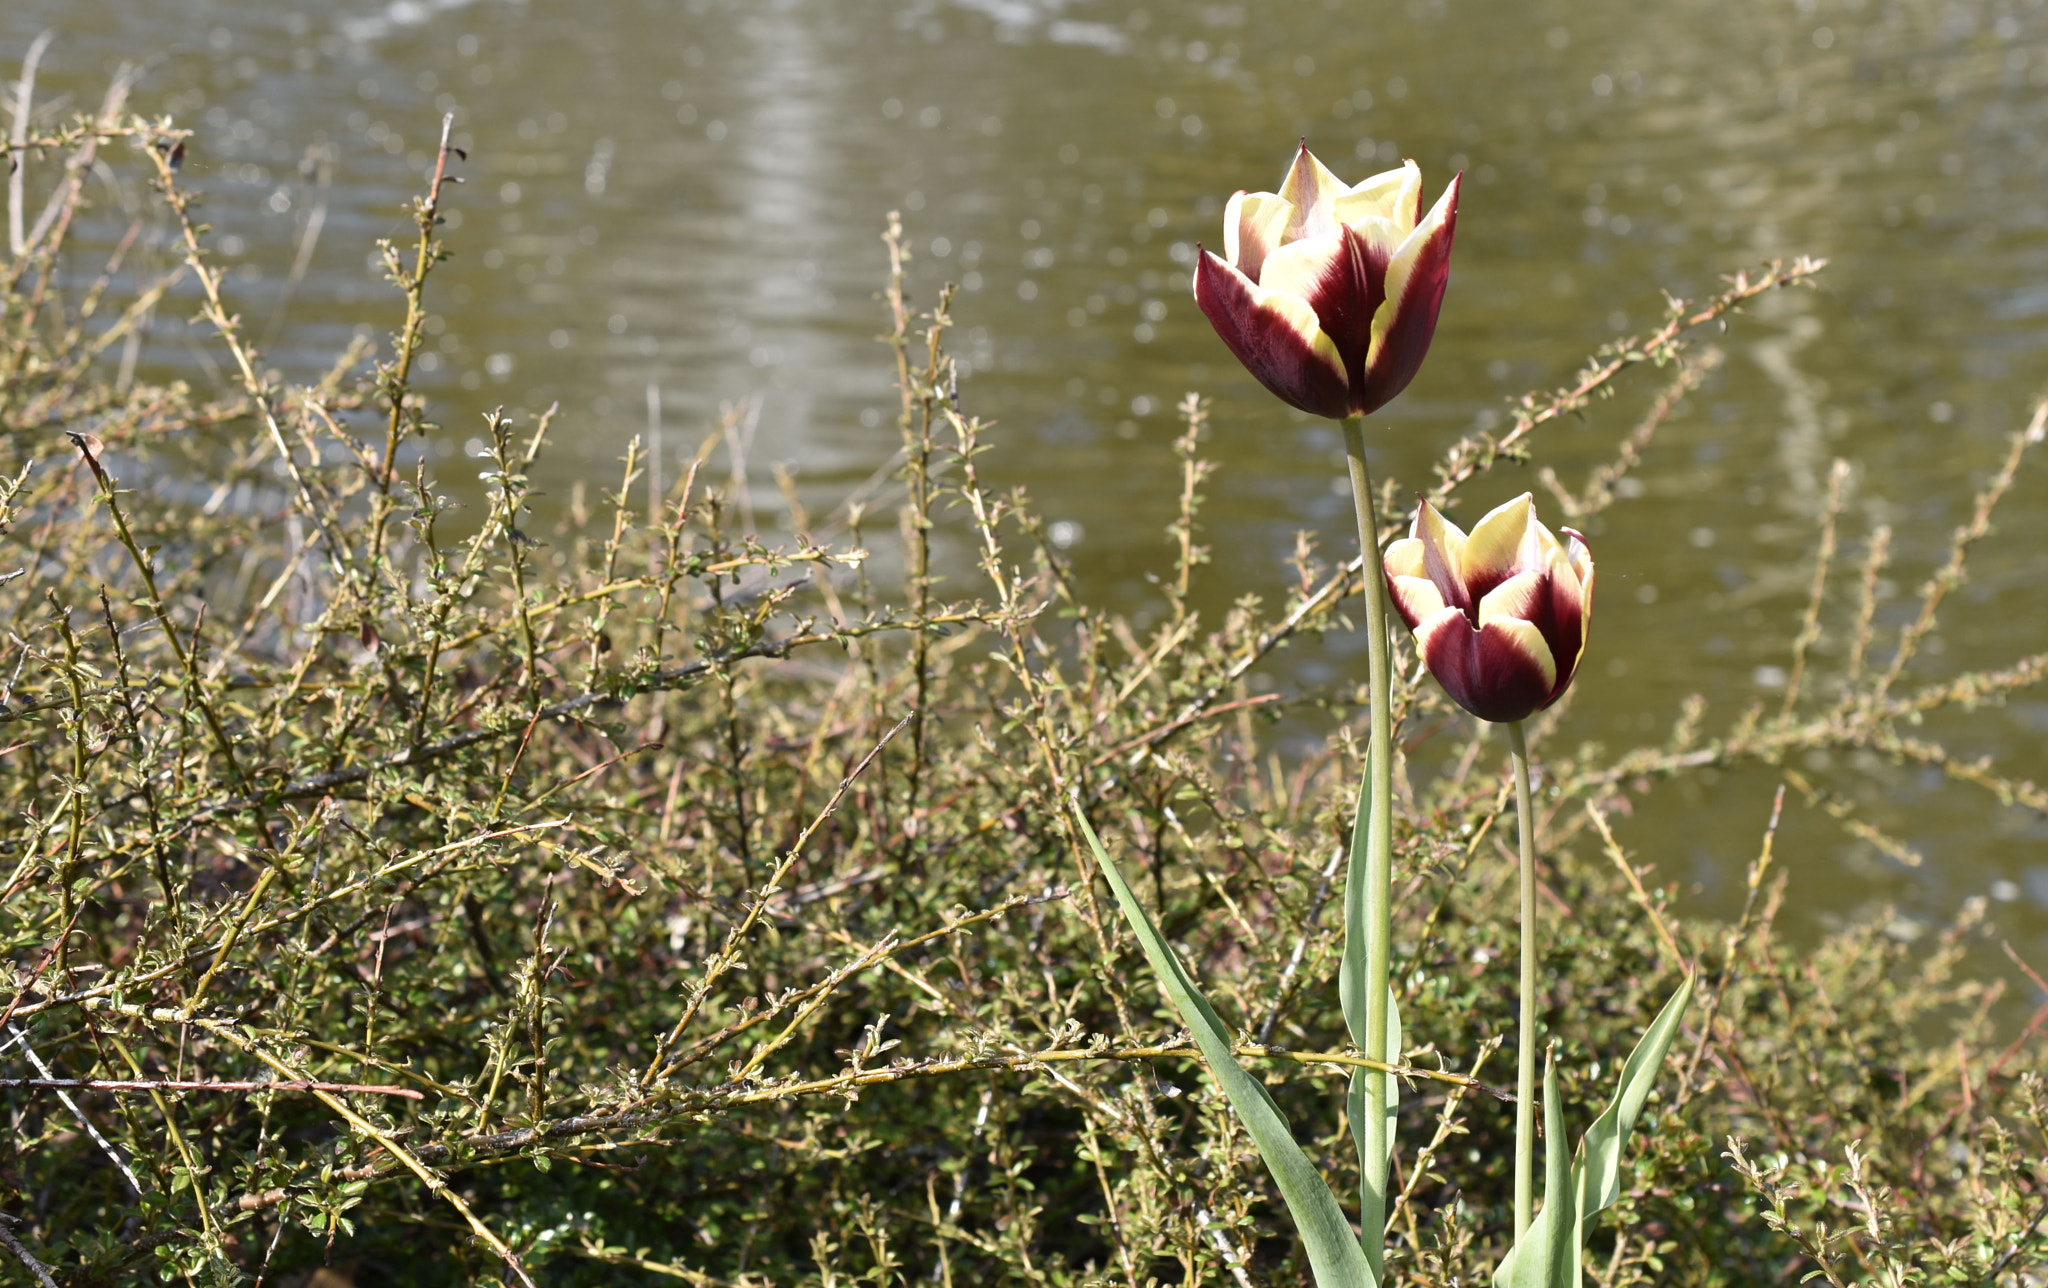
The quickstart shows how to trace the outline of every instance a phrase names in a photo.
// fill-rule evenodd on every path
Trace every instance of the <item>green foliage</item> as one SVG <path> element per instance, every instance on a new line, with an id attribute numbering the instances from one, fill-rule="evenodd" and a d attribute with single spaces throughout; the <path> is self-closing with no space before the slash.
<path id="1" fill-rule="evenodd" d="M 1249 1137 L 1208 1080 L 1095 874 L 1065 803 L 1077 794 L 1332 1192 L 1357 1193 L 1342 1084 L 1356 1066 L 1335 996 L 1342 936 L 1327 913 L 1360 765 L 1342 720 L 1358 709 L 1355 682 L 1259 699 L 1250 681 L 1286 642 L 1336 628 L 1357 575 L 1301 551 L 1299 582 L 1209 620 L 1194 611 L 1203 410 L 1192 400 L 1162 611 L 1149 628 L 1090 607 L 955 391 L 944 301 L 923 315 L 890 290 L 907 462 L 894 494 L 750 528 L 711 439 L 647 514 L 637 445 L 610 490 L 534 515 L 530 480 L 558 423 L 489 421 L 483 462 L 462 462 L 408 375 L 440 245 L 430 193 L 413 243 L 391 247 L 394 341 L 288 387 L 249 349 L 173 163 L 180 134 L 109 103 L 96 119 L 29 142 L 28 194 L 61 212 L 0 278 L 0 561 L 4 942 L 0 1275 L 74 1285 L 323 1281 L 767 1284 L 1305 1282 L 1309 1271 Z M 2039 1045 L 2003 1030 L 1997 987 L 1957 972 L 1988 931 L 1973 917 L 1914 947 L 1863 924 L 1793 951 L 1772 934 L 1781 885 L 1765 851 L 1735 927 L 1684 919 L 1603 834 L 1605 814 L 1689 774 L 1856 747 L 2040 810 L 2039 790 L 1948 752 L 1916 723 L 2038 682 L 2044 661 L 1921 684 L 1910 661 L 2030 441 L 2024 435 L 1907 623 L 1886 614 L 1814 596 L 1822 636 L 1792 702 L 1711 728 L 1693 703 L 1664 743 L 1619 752 L 1565 744 L 1561 712 L 1531 725 L 1557 926 L 1542 963 L 1563 1034 L 1550 1110 L 1587 1101 L 1687 971 L 1701 989 L 1619 1177 L 1615 1222 L 1590 1230 L 1586 1274 L 1597 1283 L 1775 1284 L 1818 1268 L 1837 1280 L 2031 1282 L 2043 1266 Z M 1399 685 L 1394 708 L 1403 754 L 1456 741 L 1450 772 L 1415 781 L 1396 763 L 1394 975 L 1407 1047 L 1387 1268 L 1395 1285 L 1477 1283 L 1508 1245 L 1511 1111 L 1478 1076 L 1512 1021 L 1512 860 L 1500 853 L 1505 759 L 1426 686 Z M 1440 491 L 1517 457 L 1547 423 L 1650 359 L 1673 381 L 1566 509 L 1592 514 L 1712 359 L 1682 345 L 1684 329 L 1813 271 L 1798 265 L 1747 278 L 1517 412 L 1511 429 L 1445 454 Z M 100 228 L 71 177 L 100 162 L 159 193 L 151 211 L 178 254 L 129 298 L 74 273 Z M 118 355 L 154 307 L 206 320 L 228 388 L 152 382 Z M 1337 732 L 1310 754 L 1277 761 L 1267 720 L 1283 712 Z M 1841 798 L 1786 771 L 1799 803 L 1862 827 Z M 482 467 L 490 478 L 466 509 L 439 478 Z M 1890 556 L 1873 540 L 1866 586 Z"/>
<path id="2" fill-rule="evenodd" d="M 1554 1091 L 1554 1070 L 1546 1070 L 1545 1115 L 1546 1184 L 1543 1214 L 1530 1228 L 1530 1264 L 1543 1270 L 1519 1269 L 1525 1254 L 1521 1242 L 1511 1249 L 1492 1278 L 1497 1288 L 1513 1284 L 1573 1286 L 1583 1283 L 1583 1250 L 1588 1219 L 1616 1203 L 1621 1159 L 1640 1113 L 1665 1069 L 1664 1062 L 1693 992 L 1693 978 L 1688 975 L 1637 1043 L 1618 1075 L 1614 1097 L 1589 1127 L 1566 1168 L 1562 1110 Z"/>
<path id="3" fill-rule="evenodd" d="M 1079 810 L 1075 819 L 1149 965 L 1174 1006 L 1175 1013 L 1187 1023 L 1211 1077 L 1225 1096 L 1264 1160 L 1299 1235 L 1318 1288 L 1370 1288 L 1377 1280 L 1366 1254 L 1330 1188 L 1297 1143 L 1291 1126 L 1262 1084 L 1247 1074 L 1236 1058 L 1230 1034 L 1153 923 Z M 1364 1104 L 1363 1097 L 1355 1094 L 1348 1103 L 1353 1114 Z M 1365 1071 L 1353 1073 L 1354 1085 Z"/>

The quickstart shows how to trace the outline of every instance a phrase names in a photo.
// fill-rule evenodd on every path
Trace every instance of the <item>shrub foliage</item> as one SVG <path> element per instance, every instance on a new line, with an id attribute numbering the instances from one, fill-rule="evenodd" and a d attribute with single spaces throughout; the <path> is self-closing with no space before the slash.
<path id="1" fill-rule="evenodd" d="M 1357 684 L 1272 694 L 1251 682 L 1288 641 L 1341 629 L 1358 567 L 1323 563 L 1308 540 L 1271 598 L 1200 616 L 1203 403 L 1185 401 L 1180 509 L 1161 554 L 1163 608 L 1147 628 L 1089 606 L 1026 497 L 990 482 L 989 436 L 945 353 L 949 301 L 913 306 L 892 228 L 886 351 L 900 378 L 902 449 L 871 490 L 820 516 L 790 500 L 779 530 L 756 528 L 719 427 L 653 500 L 637 442 L 609 489 L 579 490 L 543 528 L 528 483 L 558 420 L 490 418 L 480 460 L 427 449 L 473 432 L 439 425 L 412 380 L 441 244 L 438 182 L 413 208 L 418 238 L 385 246 L 396 332 L 303 386 L 269 372 L 230 299 L 178 170 L 180 131 L 125 115 L 120 83 L 97 115 L 31 135 L 20 152 L 46 214 L 0 276 L 4 863 L 6 1140 L 0 1168 L 0 1271 L 23 1283 L 298 1282 L 325 1263 L 328 1283 L 1303 1283 L 1307 1272 L 1252 1147 L 1202 1075 L 1074 835 L 1063 803 L 1077 798 L 1120 853 L 1340 1196 L 1348 1194 L 1332 887 L 1357 775 Z M 2038 415 L 1906 615 L 1881 610 L 1887 535 L 1839 534 L 1841 472 L 1816 545 L 1813 591 L 1782 700 L 1716 723 L 1695 699 L 1661 743 L 1623 751 L 1566 743 L 1562 710 L 1534 723 L 1556 933 L 1543 952 L 1569 1115 L 1578 1121 L 1683 970 L 1701 990 L 1624 1177 L 1625 1238 L 1596 1233 L 1587 1271 L 1598 1283 L 2037 1282 L 2048 1253 L 2040 1159 L 2048 1141 L 2034 1024 L 2015 1040 L 1991 984 L 1966 973 L 1982 911 L 1911 947 L 1869 923 L 1795 949 L 1772 933 L 1790 855 L 1772 850 L 1780 808 L 1822 810 L 1880 849 L 1894 844 L 1826 786 L 1786 768 L 1776 804 L 1759 799 L 1746 907 L 1732 925 L 1687 919 L 1612 837 L 1607 817 L 1676 778 L 1821 749 L 1861 749 L 2040 813 L 2043 792 L 1951 755 L 1922 726 L 2038 681 L 2048 654 L 1936 683 L 1911 664 L 2043 423 Z M 1504 757 L 1430 685 L 1396 688 L 1404 747 L 1458 745 L 1450 773 L 1400 783 L 1396 981 L 1410 1043 L 1388 1273 L 1402 1285 L 1480 1284 L 1508 1242 L 1510 1126 L 1495 1050 L 1512 1028 L 1513 899 Z M 1432 498 L 1529 454 L 1546 426 L 1648 367 L 1662 388 L 1580 488 L 1544 476 L 1569 519 L 1599 512 L 1665 419 L 1719 362 L 1691 336 L 1821 266 L 1771 265 L 1595 356 L 1571 387 L 1522 399 L 1502 434 L 1464 439 L 1442 457 Z M 103 275 L 80 269 L 85 175 L 100 161 L 140 171 L 179 263 L 123 296 L 122 241 Z M 152 382 L 121 357 L 153 310 L 190 304 L 209 325 L 220 389 Z M 1320 751 L 1284 759 L 1268 730 L 1283 710 L 1336 730 Z M 485 502 L 458 508 L 438 478 L 484 471 Z M 937 580 L 935 551 L 974 575 Z"/>

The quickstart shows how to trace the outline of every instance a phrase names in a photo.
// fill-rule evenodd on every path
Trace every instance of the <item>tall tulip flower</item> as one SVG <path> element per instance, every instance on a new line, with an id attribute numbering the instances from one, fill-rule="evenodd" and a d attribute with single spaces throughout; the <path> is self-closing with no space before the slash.
<path id="1" fill-rule="evenodd" d="M 1582 536 L 1567 528 L 1561 540 L 1538 520 L 1531 495 L 1525 493 L 1483 516 L 1469 536 L 1422 499 L 1407 538 L 1390 544 L 1382 562 L 1390 593 L 1429 670 L 1459 707 L 1508 729 L 1518 803 L 1522 935 L 1515 1166 L 1515 1227 L 1518 1246 L 1530 1228 L 1533 1207 L 1537 920 L 1534 821 L 1523 719 L 1553 704 L 1568 689 L 1585 650 L 1594 584 L 1594 564 Z M 1552 1189 L 1545 1202 L 1563 1202 L 1563 1196 Z"/>
<path id="2" fill-rule="evenodd" d="M 1303 411 L 1338 419 L 1372 413 L 1406 389 L 1426 355 L 1447 281 L 1460 179 L 1455 177 L 1425 218 L 1420 217 L 1421 173 L 1413 161 L 1349 187 L 1319 163 L 1304 143 L 1277 194 L 1237 192 L 1225 208 L 1224 257 L 1202 251 L 1193 285 L 1197 302 L 1234 355 L 1275 395 Z"/>
<path id="3" fill-rule="evenodd" d="M 1402 393 L 1417 372 L 1431 342 L 1447 280 L 1459 189 L 1456 177 L 1426 215 L 1421 213 L 1421 171 L 1412 161 L 1351 187 L 1322 166 L 1303 143 L 1277 193 L 1235 193 L 1225 210 L 1224 256 L 1202 251 L 1193 281 L 1196 301 L 1231 351 L 1262 384 L 1291 407 L 1341 420 L 1358 523 L 1362 568 L 1372 570 L 1380 553 L 1363 443 L 1362 419 Z M 1398 1056 L 1398 1017 L 1388 981 L 1390 961 L 1392 767 L 1391 678 L 1385 588 L 1380 576 L 1366 575 L 1362 590 L 1371 700 L 1370 735 L 1346 881 L 1344 954 L 1340 974 L 1340 1003 L 1351 1039 L 1367 1059 L 1380 1064 Z M 1389 1161 L 1399 1084 L 1393 1076 L 1361 1069 L 1352 1076 L 1349 1110 L 1359 1157 L 1361 1250 L 1372 1283 L 1381 1281 Z M 1295 1212 L 1315 1259 L 1350 1238 L 1348 1224 L 1326 1222 L 1327 1208 L 1318 1216 Z M 1278 1178 L 1295 1160 L 1278 1161 L 1260 1145 Z"/>
<path id="4" fill-rule="evenodd" d="M 1581 535 L 1565 528 L 1563 542 L 1537 519 L 1531 495 L 1526 493 L 1484 515 L 1469 536 L 1424 501 L 1418 507 L 1410 537 L 1390 544 L 1383 563 L 1394 605 L 1412 632 L 1427 668 L 1457 705 L 1482 719 L 1502 723 L 1522 720 L 1554 703 L 1569 687 L 1585 647 L 1594 581 L 1593 560 Z"/>

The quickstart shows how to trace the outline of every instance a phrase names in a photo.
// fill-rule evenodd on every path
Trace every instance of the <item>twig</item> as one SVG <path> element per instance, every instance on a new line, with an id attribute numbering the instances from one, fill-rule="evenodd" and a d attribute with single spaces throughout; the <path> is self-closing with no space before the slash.
<path id="1" fill-rule="evenodd" d="M 517 1255 L 477 1215 L 461 1195 L 447 1186 L 446 1181 L 427 1167 L 415 1154 L 388 1132 L 377 1127 L 329 1091 L 314 1089 L 311 1093 L 355 1129 L 373 1140 L 423 1183 L 429 1191 L 454 1208 L 475 1235 L 496 1253 L 527 1288 L 536 1288 Z M 235 1031 L 233 1026 L 195 1017 L 188 1021 L 225 1039 L 294 1081 L 305 1081 L 285 1062 Z"/>
<path id="2" fill-rule="evenodd" d="M 758 658 L 781 658 L 798 648 L 893 630 L 913 629 L 913 622 L 887 620 L 822 631 L 807 631 L 777 640 L 750 645 L 718 657 L 670 667 L 624 681 L 615 689 L 587 692 L 540 708 L 532 717 L 520 717 L 501 726 L 467 731 L 383 757 L 366 764 L 293 780 L 263 792 L 246 794 L 205 803 L 172 825 L 180 829 L 222 814 L 257 808 L 274 802 L 329 794 L 335 788 L 362 782 L 382 771 L 424 764 L 478 744 L 524 733 L 532 722 L 560 719 L 605 703 L 621 702 L 641 694 L 675 689 L 705 678 L 736 661 Z M 962 612 L 933 615 L 929 624 L 948 624 L 978 620 L 978 613 Z"/>
<path id="3" fill-rule="evenodd" d="M 1693 970 L 1659 911 L 1649 897 L 1639 875 L 1630 863 L 1615 839 L 1604 814 L 1592 799 L 1584 802 L 1585 811 L 1601 837 L 1605 853 L 1626 878 L 1638 907 L 1650 918 L 1660 941 L 1680 970 L 1690 974 Z"/>
<path id="4" fill-rule="evenodd" d="M 1821 537 L 1805 616 L 1792 648 L 1792 664 L 1779 714 L 1780 721 L 1789 721 L 1800 692 L 1809 650 L 1820 636 L 1819 621 L 1826 585 L 1837 544 L 1837 527 L 1850 466 L 1846 460 L 1837 457 L 1830 472 L 1828 496 L 1825 505 Z"/>
<path id="5" fill-rule="evenodd" d="M 1575 520 L 1606 508 L 1613 502 L 1615 485 L 1640 463 L 1642 451 L 1680 403 L 1726 360 L 1723 350 L 1711 346 L 1695 356 L 1681 356 L 1677 362 L 1678 371 L 1657 396 L 1630 434 L 1622 442 L 1615 459 L 1592 470 L 1576 498 L 1563 486 L 1552 467 L 1544 466 L 1538 476 L 1560 503 L 1566 517 Z"/>
<path id="6" fill-rule="evenodd" d="M 24 57 L 21 74 L 16 83 L 9 140 L 8 232 L 11 255 L 18 260 L 24 255 L 26 248 L 23 217 L 26 142 L 35 82 L 41 58 L 55 37 L 55 31 L 46 29 L 35 38 Z"/>
<path id="7" fill-rule="evenodd" d="M 112 1162 L 123 1177 L 134 1195 L 140 1199 L 143 1191 L 137 1178 L 122 1154 L 95 1126 L 68 1092 L 60 1089 L 58 1093 L 59 1098 L 88 1136 Z M 52 1070 L 35 1051 L 29 1042 L 26 1031 L 17 1025 L 10 1025 L 10 1043 L 18 1043 L 29 1061 L 46 1080 L 57 1081 Z"/>
<path id="8" fill-rule="evenodd" d="M 1454 489 L 1505 455 L 1512 457 L 1535 428 L 1566 413 L 1581 409 L 1625 368 L 1647 361 L 1663 363 L 1676 355 L 1676 340 L 1682 332 L 1720 319 L 1754 297 L 1776 289 L 1806 282 L 1827 266 L 1828 260 L 1801 256 L 1788 268 L 1782 260 L 1769 260 L 1754 279 L 1745 270 L 1726 278 L 1729 288 L 1692 313 L 1684 301 L 1673 300 L 1665 326 L 1641 343 L 1631 339 L 1607 347 L 1579 374 L 1577 383 L 1543 398 L 1525 394 L 1515 411 L 1515 425 L 1497 441 L 1484 434 L 1466 437 L 1448 451 L 1437 469 L 1439 480 L 1428 496 L 1433 504 L 1441 504 Z"/>
<path id="9" fill-rule="evenodd" d="M 1317 889 L 1302 920 L 1302 929 L 1293 946 L 1287 963 L 1273 989 L 1275 1000 L 1258 1032 L 1259 1043 L 1268 1043 L 1286 1002 L 1291 982 L 1304 956 L 1321 910 L 1331 893 L 1335 875 L 1348 852 L 1348 845 L 1338 845 L 1322 872 Z"/>
<path id="10" fill-rule="evenodd" d="M 875 1068 L 851 1068 L 827 1077 L 772 1079 L 670 1091 L 662 1090 L 610 1110 L 482 1135 L 466 1135 L 450 1143 L 422 1145 L 411 1151 L 410 1159 L 427 1166 L 521 1152 L 586 1135 L 651 1128 L 680 1119 L 692 1119 L 739 1106 L 780 1103 L 808 1097 L 846 1095 L 867 1087 L 973 1072 L 1031 1072 L 1073 1063 L 1167 1059 L 1202 1060 L 1201 1051 L 1191 1044 L 1067 1047 L 1032 1052 L 936 1057 Z M 1514 1103 L 1513 1092 L 1452 1071 L 1372 1061 L 1348 1052 L 1304 1052 L 1247 1043 L 1232 1048 L 1239 1058 L 1276 1060 L 1313 1068 L 1374 1071 L 1481 1092 L 1503 1103 Z M 375 1167 L 354 1173 L 357 1179 L 388 1174 L 391 1169 Z"/>
<path id="11" fill-rule="evenodd" d="M 423 1092 L 391 1085 L 320 1082 L 314 1081 L 225 1081 L 68 1079 L 46 1077 L 36 1079 L 0 1078 L 0 1088 L 125 1091 L 263 1092 L 276 1091 L 320 1091 L 397 1096 L 415 1100 L 424 1100 Z"/>
<path id="12" fill-rule="evenodd" d="M 2013 482 L 2026 450 L 2048 436 L 2048 396 L 2038 400 L 2028 426 L 2013 435 L 2009 451 L 1997 475 L 1977 498 L 1970 521 L 1955 531 L 1947 562 L 1922 588 L 1922 602 L 1917 618 L 1902 631 L 1898 648 L 1867 700 L 1873 704 L 1884 703 L 1890 689 L 1935 622 L 1936 612 L 1948 592 L 1963 582 L 1965 561 L 1971 547 L 1989 532 L 1991 513 Z"/>
<path id="13" fill-rule="evenodd" d="M 2048 1214 L 2048 1199 L 2044 1199 L 2036 1208 L 2033 1215 L 2021 1232 L 2015 1236 L 2011 1247 L 1978 1283 L 1982 1284 L 1995 1284 L 1999 1276 L 2019 1253 Z"/>
<path id="14" fill-rule="evenodd" d="M 1689 1099 L 1695 1076 L 1713 1032 L 1729 982 L 1734 972 L 1741 947 L 1746 943 L 1758 899 L 1771 864 L 1776 832 L 1781 820 L 1786 788 L 1782 783 L 1776 791 L 1757 859 L 1752 862 L 1747 872 L 1745 901 L 1740 917 L 1723 941 L 1722 959 L 1712 990 L 1708 995 L 1698 1039 L 1681 1077 L 1678 1100 L 1681 1105 Z"/>
<path id="15" fill-rule="evenodd" d="M 4 1244 L 24 1265 L 44 1288 L 58 1288 L 49 1268 L 33 1256 L 7 1227 L 12 1218 L 0 1216 L 0 1244 Z"/>
<path id="16" fill-rule="evenodd" d="M 896 735 L 911 722 L 911 715 L 906 715 L 885 733 L 854 768 L 845 775 L 833 793 L 786 852 L 743 916 L 728 931 L 722 951 L 707 963 L 704 973 L 693 988 L 682 1015 L 658 1044 L 638 1084 L 644 1092 L 672 1074 L 681 1065 L 682 1057 L 670 1059 L 669 1053 L 695 1019 L 719 979 L 738 963 L 741 946 L 762 918 L 780 888 L 781 881 L 800 858 L 814 833 L 833 815 L 853 785 Z"/>

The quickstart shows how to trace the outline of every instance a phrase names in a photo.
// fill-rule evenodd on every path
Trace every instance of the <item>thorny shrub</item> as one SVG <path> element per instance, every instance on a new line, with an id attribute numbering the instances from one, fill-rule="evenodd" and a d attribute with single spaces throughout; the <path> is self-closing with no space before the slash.
<path id="1" fill-rule="evenodd" d="M 1062 815 L 1076 795 L 1129 863 L 1339 1194 L 1356 1194 L 1345 1160 L 1331 889 L 1359 754 L 1346 725 L 1290 773 L 1267 772 L 1266 719 L 1282 708 L 1357 716 L 1357 686 L 1257 695 L 1247 680 L 1287 640 L 1338 628 L 1358 570 L 1302 560 L 1292 589 L 1205 622 L 1189 604 L 1201 568 L 1202 402 L 1185 402 L 1180 508 L 1163 561 L 1164 615 L 1147 633 L 1084 602 L 1027 501 L 988 482 L 986 444 L 944 350 L 949 303 L 912 308 L 893 227 L 888 339 L 903 397 L 895 489 L 763 537 L 716 473 L 717 433 L 645 515 L 637 443 L 612 489 L 536 534 L 524 502 L 552 420 L 489 423 L 490 505 L 456 516 L 417 442 L 449 436 L 410 381 L 439 242 L 440 181 L 414 206 L 417 239 L 382 250 L 403 312 L 387 348 L 340 354 L 326 379 L 289 387 L 267 370 L 233 310 L 179 177 L 180 131 L 125 114 L 125 78 L 94 117 L 29 135 L 21 154 L 44 213 L 0 277 L 0 471 L 4 477 L 5 992 L 0 1274 L 50 1284 L 303 1282 L 448 1283 L 1303 1283 L 1306 1274 L 1255 1153 L 1198 1071 Z M 1612 839 L 1607 814 L 1681 776 L 1823 749 L 1862 749 L 2044 813 L 2043 792 L 1947 754 L 1919 725 L 2039 681 L 2047 656 L 1932 684 L 1911 663 L 2043 422 L 2037 415 L 1906 616 L 1877 603 L 1889 545 L 1879 530 L 1837 594 L 1839 470 L 1786 696 L 1714 729 L 1693 701 L 1664 743 L 1618 754 L 1563 743 L 1563 710 L 1535 722 L 1557 932 L 1544 951 L 1574 1113 L 1686 968 L 1703 986 L 1624 1176 L 1628 1240 L 1596 1232 L 1588 1272 L 1597 1283 L 2040 1282 L 2048 1139 L 2035 1030 L 1998 1032 L 1997 986 L 1964 975 L 1982 909 L 1917 947 L 1860 924 L 1798 953 L 1773 937 L 1787 856 L 1771 854 L 1778 811 L 1760 800 L 1747 906 L 1732 926 L 1680 918 Z M 1429 684 L 1396 690 L 1405 737 L 1467 740 L 1449 775 L 1408 783 L 1397 823 L 1397 988 L 1410 1035 L 1389 1278 L 1406 1285 L 1480 1284 L 1507 1241 L 1509 1121 L 1488 1057 L 1511 1026 L 1512 897 L 1502 760 Z M 1545 479 L 1571 518 L 1603 509 L 1656 430 L 1719 360 L 1687 336 L 1820 267 L 1772 265 L 1596 356 L 1572 387 L 1521 401 L 1506 432 L 1457 443 L 1432 489 L 1439 502 L 1644 366 L 1667 383 L 1579 490 Z M 231 384 L 211 394 L 144 379 L 119 358 L 153 308 L 196 305 Z M 140 169 L 155 199 L 100 276 L 75 272 L 84 176 L 100 162 Z M 182 261 L 123 298 L 121 258 L 147 222 Z M 1842 793 L 1784 769 L 1790 800 L 1883 845 Z M 902 580 L 870 581 L 864 519 L 896 507 Z M 971 596 L 941 599 L 931 571 L 934 541 L 979 566 Z"/>

